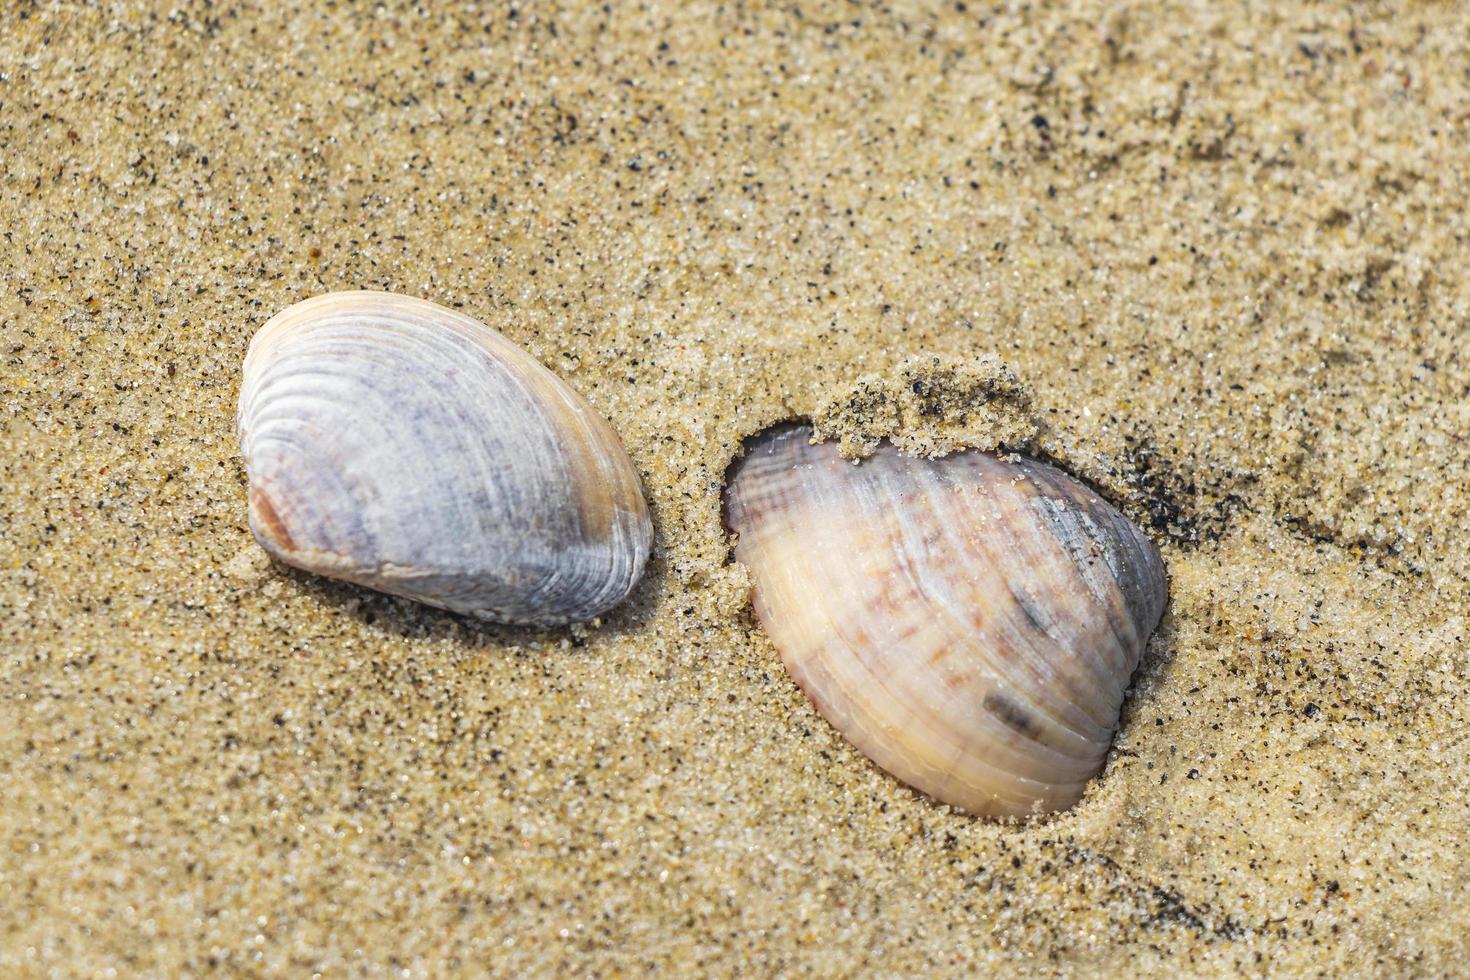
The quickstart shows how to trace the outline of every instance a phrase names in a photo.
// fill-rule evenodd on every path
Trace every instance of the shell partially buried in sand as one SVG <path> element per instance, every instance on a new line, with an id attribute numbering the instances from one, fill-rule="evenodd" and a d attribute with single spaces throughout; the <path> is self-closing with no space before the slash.
<path id="1" fill-rule="evenodd" d="M 650 550 L 653 529 L 635 469 L 614 432 L 577 393 L 509 340 L 471 317 L 423 300 L 380 292 L 343 292 L 308 299 L 277 314 L 253 338 L 244 368 L 237 427 L 249 480 L 250 529 L 272 557 L 300 568 L 493 621 L 550 625 L 591 619 L 624 599 L 638 580 Z"/>
<path id="2" fill-rule="evenodd" d="M 728 526 L 739 535 L 735 554 L 753 579 L 755 609 L 791 674 L 826 719 L 883 769 L 938 799 L 982 816 L 1023 816 L 1071 807 L 1103 765 L 1118 721 L 1125 689 L 1167 601 L 1165 573 L 1158 551 L 1124 516 L 1077 480 L 1041 462 L 970 451 L 935 460 L 906 456 L 886 445 L 858 465 L 841 458 L 833 444 L 811 445 L 809 428 L 785 428 L 758 437 L 733 471 L 726 502 Z"/>

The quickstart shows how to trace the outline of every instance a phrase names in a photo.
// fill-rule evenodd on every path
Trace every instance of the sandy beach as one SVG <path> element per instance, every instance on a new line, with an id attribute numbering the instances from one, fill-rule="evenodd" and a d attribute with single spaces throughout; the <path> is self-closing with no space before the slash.
<path id="1" fill-rule="evenodd" d="M 1464 969 L 1470 920 L 1470 519 L 1470 8 L 1458 4 L 1076 3 L 1043 4 L 241 5 L 16 3 L 0 12 L 0 821 L 0 968 L 4 976 L 879 975 L 1452 975 Z M 808 419 L 854 453 L 882 438 L 922 452 L 993 445 L 1039 453 L 1090 481 L 1149 533 L 1169 570 L 1170 604 L 1138 672 L 1106 770 L 1072 811 L 1019 824 L 979 820 L 923 797 L 872 765 L 811 708 L 757 622 L 720 513 L 725 474 L 746 439 L 779 422 Z M 253 331 L 292 302 L 342 288 L 394 290 L 459 309 L 502 331 L 589 400 L 626 442 L 654 516 L 654 558 L 630 600 L 596 623 L 544 630 L 492 626 L 275 565 L 250 536 L 235 422 L 241 363 Z"/>

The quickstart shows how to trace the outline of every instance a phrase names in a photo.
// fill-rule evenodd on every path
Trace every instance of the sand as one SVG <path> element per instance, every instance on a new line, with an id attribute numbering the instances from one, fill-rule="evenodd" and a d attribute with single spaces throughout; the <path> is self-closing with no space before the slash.
<path id="1" fill-rule="evenodd" d="M 644 6 L 121 5 L 21 4 L 0 15 L 0 974 L 15 975 L 631 973 L 1450 974 L 1463 968 L 1470 915 L 1466 517 L 1470 505 L 1469 12 L 1463 5 L 1180 4 Z M 883 435 L 923 446 L 1029 439 L 1110 494 L 1160 543 L 1171 575 L 1171 606 L 1135 682 L 1107 770 L 1074 811 L 1020 825 L 979 821 L 922 797 L 870 765 L 813 712 L 754 620 L 719 517 L 722 480 L 743 439 L 775 422 L 812 416 L 855 449 Z M 270 314 L 303 297 L 344 287 L 397 290 L 458 307 L 503 331 L 582 392 L 626 440 L 656 517 L 656 556 L 632 600 L 598 624 L 548 632 L 487 626 L 272 565 L 250 537 L 232 416 L 245 344 Z M 973 395 L 1006 370 L 1027 396 L 996 407 Z M 907 392 L 944 407 L 872 410 L 873 392 Z"/>

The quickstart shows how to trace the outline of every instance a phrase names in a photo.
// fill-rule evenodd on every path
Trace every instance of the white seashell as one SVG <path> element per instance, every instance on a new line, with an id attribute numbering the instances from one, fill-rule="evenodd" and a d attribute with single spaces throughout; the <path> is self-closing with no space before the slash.
<path id="1" fill-rule="evenodd" d="M 270 555 L 298 568 L 498 622 L 550 625 L 591 619 L 623 600 L 637 582 L 649 553 L 653 528 L 635 469 L 615 434 L 582 397 L 509 340 L 471 317 L 423 300 L 381 292 L 340 292 L 308 299 L 277 314 L 253 337 L 244 367 L 237 428 L 249 479 L 250 527 Z"/>
<path id="2" fill-rule="evenodd" d="M 780 429 L 757 438 L 732 473 L 726 500 L 728 526 L 739 535 L 734 554 L 752 576 L 754 608 L 791 674 L 824 717 L 879 766 L 943 802 L 986 816 L 1023 816 L 1071 807 L 1105 763 L 1127 685 L 1166 602 L 1165 572 L 1158 551 L 1136 527 L 1084 485 L 1044 463 L 971 451 L 933 460 L 904 456 L 886 444 L 859 465 L 841 459 L 834 444 L 811 445 L 809 427 Z"/>

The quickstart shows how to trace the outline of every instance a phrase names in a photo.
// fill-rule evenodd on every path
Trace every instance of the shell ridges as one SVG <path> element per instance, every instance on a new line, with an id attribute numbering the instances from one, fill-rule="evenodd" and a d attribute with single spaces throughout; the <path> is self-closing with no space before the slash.
<path id="1" fill-rule="evenodd" d="M 833 444 L 812 444 L 808 427 L 774 429 L 752 441 L 727 482 L 726 519 L 738 537 L 735 554 L 751 575 L 756 611 L 792 676 L 825 718 L 882 768 L 940 800 L 985 816 L 1026 816 L 1075 804 L 1105 761 L 1129 679 L 1163 610 L 1167 589 L 1162 559 L 1143 533 L 1082 483 L 1041 462 L 969 450 L 936 460 L 906 456 L 886 445 L 857 465 L 842 459 Z"/>
<path id="2" fill-rule="evenodd" d="M 237 424 L 250 485 L 250 526 L 258 540 L 275 558 L 307 570 L 493 621 L 549 625 L 591 619 L 625 598 L 637 581 L 651 548 L 652 525 L 636 472 L 616 435 L 581 396 L 506 338 L 468 315 L 417 298 L 356 290 L 313 297 L 279 312 L 256 333 L 246 357 Z"/>

